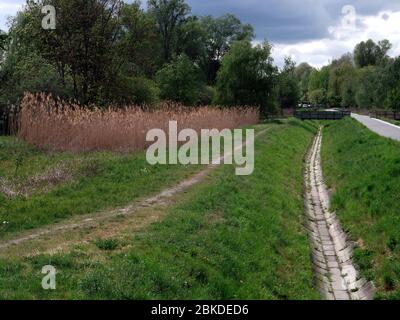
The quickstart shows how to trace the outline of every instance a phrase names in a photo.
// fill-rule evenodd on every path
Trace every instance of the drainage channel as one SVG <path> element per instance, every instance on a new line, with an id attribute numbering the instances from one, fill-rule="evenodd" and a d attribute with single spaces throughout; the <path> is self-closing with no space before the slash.
<path id="1" fill-rule="evenodd" d="M 359 273 L 353 262 L 353 247 L 352 242 L 348 240 L 346 233 L 343 230 L 335 213 L 329 211 L 330 201 L 327 188 L 324 182 L 321 167 L 321 158 L 322 128 L 320 128 L 318 133 L 314 140 L 306 161 L 305 183 L 306 191 L 305 197 L 306 217 L 306 224 L 309 232 L 312 249 L 313 267 L 317 284 L 321 294 L 327 300 L 373 300 L 375 290 L 373 284 L 359 277 Z"/>

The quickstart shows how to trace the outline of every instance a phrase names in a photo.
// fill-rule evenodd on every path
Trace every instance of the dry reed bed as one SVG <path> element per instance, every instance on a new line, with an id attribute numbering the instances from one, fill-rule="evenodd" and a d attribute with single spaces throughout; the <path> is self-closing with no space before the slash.
<path id="1" fill-rule="evenodd" d="M 114 108 L 102 109 L 92 106 L 86 108 L 72 103 L 68 103 L 44 94 L 34 94 L 27 93 L 22 100 L 20 109 L 18 137 L 39 148 L 50 151 L 69 151 L 73 152 L 92 151 L 115 151 L 122 152 L 143 150 L 150 144 L 146 142 L 146 133 L 153 128 L 161 129 L 168 133 L 169 121 L 177 121 L 179 129 L 190 128 L 198 132 L 202 129 L 231 129 L 246 125 L 256 124 L 259 119 L 259 112 L 254 108 L 236 108 L 221 109 L 213 107 L 190 108 L 171 103 L 165 103 L 155 109 L 146 108 L 137 106 L 128 106 L 124 108 Z"/>

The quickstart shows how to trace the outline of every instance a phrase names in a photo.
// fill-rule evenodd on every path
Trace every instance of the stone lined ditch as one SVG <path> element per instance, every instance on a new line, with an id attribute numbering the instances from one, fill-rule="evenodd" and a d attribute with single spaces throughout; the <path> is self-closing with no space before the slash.
<path id="1" fill-rule="evenodd" d="M 321 167 L 321 155 L 322 133 L 323 129 L 322 126 L 314 140 L 306 161 L 305 183 L 306 191 L 305 196 L 306 218 L 306 223 L 310 238 L 312 248 L 313 268 L 318 288 L 323 298 L 330 300 L 373 300 L 375 289 L 372 283 L 360 278 L 359 273 L 353 262 L 353 245 L 342 228 L 336 214 L 330 211 L 330 201 L 327 188 L 324 182 Z"/>

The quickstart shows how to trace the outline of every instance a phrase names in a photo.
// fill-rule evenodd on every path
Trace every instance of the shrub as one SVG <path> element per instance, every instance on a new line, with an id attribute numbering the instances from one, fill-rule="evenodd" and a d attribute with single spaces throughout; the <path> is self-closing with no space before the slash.
<path id="1" fill-rule="evenodd" d="M 98 239 L 94 241 L 94 243 L 99 249 L 107 251 L 112 251 L 117 249 L 119 245 L 119 244 L 118 240 L 114 239 Z"/>
<path id="2" fill-rule="evenodd" d="M 118 79 L 116 88 L 114 89 L 112 93 L 115 98 L 109 97 L 103 100 L 115 100 L 116 103 L 121 104 L 131 104 L 131 103 L 139 105 L 152 105 L 156 104 L 159 100 L 160 91 L 156 83 L 153 81 L 144 77 L 139 76 L 137 77 L 122 76 Z"/>
<path id="3" fill-rule="evenodd" d="M 204 86 L 202 91 L 200 92 L 199 103 L 201 105 L 210 105 L 215 101 L 216 95 L 216 91 L 214 87 L 210 86 Z"/>
<path id="4" fill-rule="evenodd" d="M 164 99 L 182 103 L 190 106 L 195 105 L 199 102 L 200 93 L 200 89 L 203 85 L 200 76 L 201 72 L 191 61 L 186 55 L 181 55 L 174 60 L 169 64 L 165 65 L 157 74 L 156 78 L 161 92 L 161 98 Z"/>
<path id="5" fill-rule="evenodd" d="M 324 104 L 325 104 L 327 99 L 326 94 L 326 90 L 324 89 L 318 89 L 313 91 L 309 94 L 310 102 L 317 105 Z"/>

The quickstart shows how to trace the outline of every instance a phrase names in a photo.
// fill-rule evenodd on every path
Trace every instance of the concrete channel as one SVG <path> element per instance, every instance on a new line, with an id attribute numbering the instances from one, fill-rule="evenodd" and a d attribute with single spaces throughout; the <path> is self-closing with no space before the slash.
<path id="1" fill-rule="evenodd" d="M 322 126 L 314 140 L 306 160 L 305 181 L 305 189 L 306 225 L 308 230 L 312 248 L 313 268 L 317 285 L 323 298 L 329 300 L 373 300 L 375 289 L 373 284 L 360 277 L 357 269 L 353 262 L 353 245 L 342 228 L 338 218 L 335 213 L 330 211 L 330 201 L 327 187 L 324 182 L 321 165 L 321 155 L 322 135 L 323 129 Z"/>

